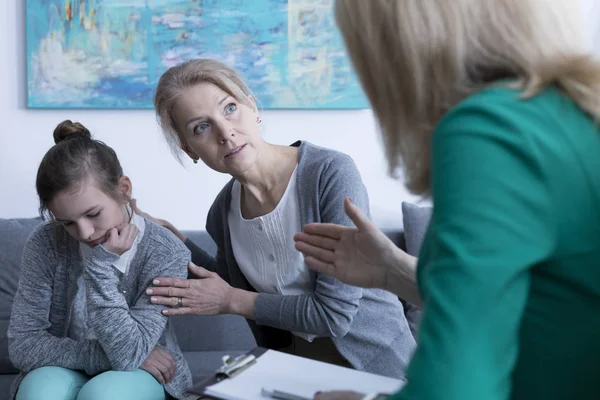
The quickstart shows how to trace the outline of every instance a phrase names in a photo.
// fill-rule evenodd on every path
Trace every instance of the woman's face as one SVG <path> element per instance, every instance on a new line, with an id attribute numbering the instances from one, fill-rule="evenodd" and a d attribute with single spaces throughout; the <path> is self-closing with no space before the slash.
<path id="1" fill-rule="evenodd" d="M 256 110 L 241 103 L 232 96 L 210 83 L 201 83 L 184 89 L 175 103 L 174 116 L 176 127 L 182 138 L 183 150 L 193 159 L 199 158 L 208 166 L 214 170 L 235 176 L 240 175 L 249 170 L 255 163 L 264 143 L 259 133 L 258 116 Z"/>

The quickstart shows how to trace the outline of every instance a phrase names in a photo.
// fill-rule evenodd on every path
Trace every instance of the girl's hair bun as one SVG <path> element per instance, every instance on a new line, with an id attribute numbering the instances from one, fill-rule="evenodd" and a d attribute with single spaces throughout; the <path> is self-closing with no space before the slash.
<path id="1" fill-rule="evenodd" d="M 67 139 L 82 138 L 92 139 L 91 133 L 85 126 L 80 123 L 76 122 L 75 123 L 70 120 L 65 120 L 58 125 L 53 132 L 53 136 L 55 144 L 57 144 Z"/>

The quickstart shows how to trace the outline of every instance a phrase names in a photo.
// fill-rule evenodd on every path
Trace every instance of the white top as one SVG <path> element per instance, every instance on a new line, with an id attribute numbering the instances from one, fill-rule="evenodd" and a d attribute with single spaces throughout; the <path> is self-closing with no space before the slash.
<path id="1" fill-rule="evenodd" d="M 253 288 L 262 293 L 289 295 L 302 295 L 314 293 L 316 281 L 316 274 L 305 265 L 303 255 L 295 249 L 293 236 L 302 230 L 297 193 L 296 167 L 293 172 L 283 196 L 273 211 L 265 215 L 250 219 L 243 219 L 241 212 L 241 186 L 238 180 L 234 182 L 231 194 L 231 204 L 228 217 L 233 253 L 241 271 Z M 292 333 L 311 342 L 316 336 L 309 334 L 292 332 Z"/>
<path id="2" fill-rule="evenodd" d="M 95 333 L 88 327 L 87 320 L 87 311 L 86 288 L 83 276 L 83 269 L 81 269 L 77 281 L 77 292 L 72 304 L 71 317 L 71 322 L 69 328 L 69 336 L 75 339 L 95 339 Z M 137 251 L 138 245 L 144 233 L 145 227 L 145 221 L 143 217 L 133 213 L 131 221 L 138 229 L 138 233 L 130 249 L 122 254 L 112 265 L 116 269 L 126 276 L 131 263 Z M 83 261 L 87 258 L 92 250 L 87 244 L 80 242 L 79 247 L 80 253 Z"/>

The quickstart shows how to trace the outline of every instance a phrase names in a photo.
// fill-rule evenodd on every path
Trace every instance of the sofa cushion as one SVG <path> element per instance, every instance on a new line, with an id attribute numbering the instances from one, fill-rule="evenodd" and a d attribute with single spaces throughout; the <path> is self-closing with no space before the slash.
<path id="1" fill-rule="evenodd" d="M 39 218 L 24 218 L 22 219 L 0 219 L 0 275 L 3 279 L 0 279 L 0 374 L 4 374 L 13 373 L 17 371 L 11 364 L 8 354 L 8 346 L 7 331 L 9 323 L 13 299 L 17 289 L 20 271 L 21 258 L 24 246 L 27 239 L 36 226 L 43 221 Z"/>
<path id="2" fill-rule="evenodd" d="M 428 227 L 433 209 L 431 206 L 420 206 L 403 201 L 402 206 L 403 218 L 406 247 L 408 254 L 418 257 L 421 245 Z"/>
<path id="3" fill-rule="evenodd" d="M 418 257 L 422 242 L 428 227 L 432 211 L 432 207 L 428 206 L 423 207 L 406 202 L 402 202 L 402 206 L 406 251 L 411 255 Z M 405 310 L 405 315 L 412 333 L 418 342 L 418 328 L 422 315 L 421 309 L 410 303 L 402 300 Z"/>
<path id="4" fill-rule="evenodd" d="M 6 375 L 0 374 L 0 400 L 11 400 L 10 391 L 11 386 L 14 379 L 19 375 L 15 374 L 10 374 Z"/>
<path id="5" fill-rule="evenodd" d="M 211 255 L 215 256 L 217 251 L 217 247 L 215 243 L 210 236 L 206 231 L 189 230 L 185 230 L 181 232 L 185 236 L 195 244 Z"/>
<path id="6" fill-rule="evenodd" d="M 179 345 L 183 352 L 213 351 L 214 350 L 249 350 L 255 347 L 256 343 L 249 327 L 244 317 L 236 315 L 200 316 L 189 316 L 171 317 L 171 322 L 173 323 Z"/>

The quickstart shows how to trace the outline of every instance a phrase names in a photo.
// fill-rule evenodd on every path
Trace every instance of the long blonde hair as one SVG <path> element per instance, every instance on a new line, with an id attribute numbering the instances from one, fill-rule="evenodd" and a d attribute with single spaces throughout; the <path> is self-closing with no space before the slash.
<path id="1" fill-rule="evenodd" d="M 201 83 L 210 83 L 216 86 L 234 98 L 239 102 L 251 108 L 256 109 L 255 101 L 251 91 L 237 71 L 218 60 L 210 59 L 193 59 L 179 64 L 168 69 L 159 79 L 154 98 L 154 104 L 158 122 L 173 154 L 181 161 L 181 157 L 184 139 L 178 132 L 173 113 L 176 102 L 183 90 Z"/>
<path id="2" fill-rule="evenodd" d="M 548 84 L 555 84 L 584 110 L 600 120 L 600 66 L 585 46 L 583 34 L 577 21 L 579 9 L 573 0 L 396 0 L 335 0 L 335 15 L 353 65 L 380 125 L 390 172 L 394 173 L 403 166 L 408 189 L 417 194 L 430 194 L 430 144 L 434 127 L 445 112 L 466 97 L 504 78 L 509 78 L 527 96 L 533 96 Z"/>

